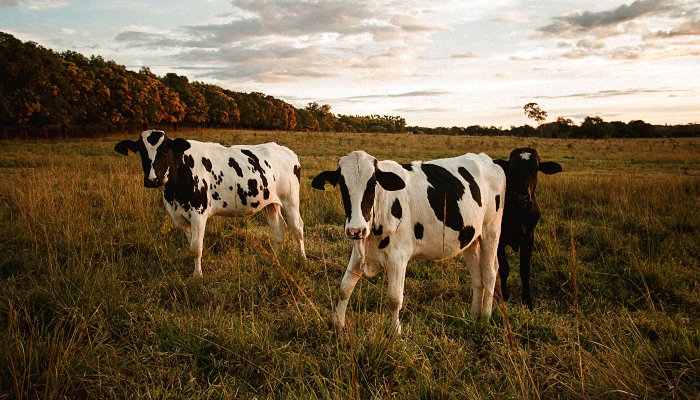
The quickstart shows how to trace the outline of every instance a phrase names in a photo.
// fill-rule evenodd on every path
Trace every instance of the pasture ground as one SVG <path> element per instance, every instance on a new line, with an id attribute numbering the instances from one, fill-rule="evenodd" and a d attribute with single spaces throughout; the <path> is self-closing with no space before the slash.
<path id="1" fill-rule="evenodd" d="M 300 399 L 579 398 L 698 398 L 700 381 L 700 139 L 586 140 L 368 134 L 213 131 L 180 131 L 176 136 L 236 144 L 276 141 L 293 149 L 302 161 L 302 207 L 309 260 L 303 263 L 289 234 L 279 255 L 271 254 L 270 233 L 261 216 L 244 219 L 210 218 L 205 238 L 202 279 L 194 278 L 183 234 L 172 226 L 157 190 L 143 188 L 140 162 L 114 153 L 113 145 L 123 137 L 63 141 L 0 141 L 0 398 L 296 398 Z M 471 294 L 468 269 L 459 258 L 442 262 L 411 261 L 407 274 L 402 339 L 392 338 L 388 323 L 385 274 L 360 281 L 350 301 L 347 339 L 339 340 L 329 328 L 337 290 L 351 247 L 342 230 L 343 213 L 338 191 L 313 192 L 309 180 L 321 170 L 336 168 L 337 157 L 357 148 L 402 162 L 483 151 L 495 158 L 506 158 L 512 147 L 536 146 L 543 158 L 563 164 L 564 173 L 539 178 L 538 195 L 544 214 L 537 231 L 532 280 L 535 311 L 519 306 L 520 286 L 517 261 L 511 253 L 513 299 L 496 307 L 491 321 L 483 322 L 468 316 Z"/>

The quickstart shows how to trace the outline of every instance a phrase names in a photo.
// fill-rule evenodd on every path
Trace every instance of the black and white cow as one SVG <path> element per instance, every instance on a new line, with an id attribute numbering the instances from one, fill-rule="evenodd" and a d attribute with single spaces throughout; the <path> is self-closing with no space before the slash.
<path id="1" fill-rule="evenodd" d="M 466 154 L 459 157 L 422 162 L 417 161 L 403 165 L 388 160 L 378 161 L 372 156 L 362 151 L 355 151 L 339 159 L 337 170 L 322 172 L 313 179 L 312 188 L 323 190 L 326 183 L 339 186 L 346 217 L 345 233 L 354 243 L 348 266 L 341 283 L 334 319 L 337 331 L 343 331 L 349 297 L 362 274 L 372 278 L 382 269 L 388 270 L 388 291 L 387 300 L 394 328 L 400 334 L 399 312 L 403 303 L 404 280 L 408 261 L 412 258 L 435 260 L 449 258 L 461 253 L 471 270 L 473 295 L 471 313 L 490 318 L 497 271 L 496 250 L 501 227 L 502 207 L 506 181 L 503 171 L 485 154 Z"/>
<path id="2" fill-rule="evenodd" d="M 533 305 L 529 286 L 531 260 L 534 238 L 534 231 L 541 214 L 535 192 L 537 181 L 538 171 L 547 174 L 555 174 L 562 171 L 561 165 L 555 162 L 543 162 L 534 148 L 518 148 L 511 152 L 508 160 L 494 160 L 497 164 L 501 166 L 506 174 L 507 180 L 506 199 L 498 250 L 499 273 L 501 280 L 501 288 L 505 301 L 509 296 L 507 281 L 510 270 L 505 249 L 508 245 L 515 251 L 519 251 L 520 263 L 520 273 L 522 284 L 522 302 L 532 309 Z"/>
<path id="3" fill-rule="evenodd" d="M 220 144 L 168 138 L 162 130 L 145 130 L 137 141 L 125 140 L 116 144 L 115 149 L 118 153 L 128 155 L 130 151 L 140 154 L 144 175 L 144 187 L 151 188 L 164 187 L 163 196 L 165 206 L 175 225 L 184 229 L 195 263 L 194 276 L 202 276 L 201 259 L 206 221 L 211 216 L 248 216 L 263 211 L 272 230 L 275 246 L 279 247 L 285 232 L 285 221 L 280 211 L 280 206 L 284 211 L 300 248 L 301 256 L 305 258 L 303 235 L 303 222 L 299 212 L 300 166 L 297 156 L 288 148 L 272 143 L 248 146 L 244 145 L 226 147 Z"/>

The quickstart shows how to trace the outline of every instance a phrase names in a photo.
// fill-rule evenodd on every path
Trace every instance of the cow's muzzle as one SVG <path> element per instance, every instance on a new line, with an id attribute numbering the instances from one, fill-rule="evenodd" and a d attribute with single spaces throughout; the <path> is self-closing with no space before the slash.
<path id="1" fill-rule="evenodd" d="M 157 179 L 145 179 L 144 182 L 144 187 L 149 188 L 157 188 L 163 185 L 160 180 L 160 179 L 155 178 Z"/>
<path id="2" fill-rule="evenodd" d="M 365 228 L 350 228 L 346 229 L 346 234 L 350 239 L 355 240 L 359 240 L 363 239 L 367 236 L 368 230 Z"/>

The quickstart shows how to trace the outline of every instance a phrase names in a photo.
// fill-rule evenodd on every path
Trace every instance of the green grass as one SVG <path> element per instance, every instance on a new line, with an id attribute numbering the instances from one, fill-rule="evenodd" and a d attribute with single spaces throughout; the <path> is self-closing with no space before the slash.
<path id="1" fill-rule="evenodd" d="M 202 279 L 192 278 L 192 265 L 181 230 L 173 228 L 157 191 L 143 188 L 139 160 L 120 156 L 111 149 L 119 138 L 61 141 L 0 141 L 0 399 L 29 398 L 398 398 L 402 399 L 477 398 L 697 398 L 700 385 L 700 139 L 580 140 L 320 133 L 188 131 L 178 135 L 229 144 L 274 141 L 294 149 L 302 161 L 302 208 L 309 261 L 301 261 L 289 234 L 276 260 L 264 253 L 271 251 L 269 230 L 261 217 L 210 220 L 206 231 Z M 411 261 L 407 274 L 402 339 L 392 337 L 386 309 L 386 275 L 360 281 L 349 304 L 347 337 L 342 341 L 332 333 L 330 322 L 338 288 L 351 248 L 342 231 L 343 212 L 338 191 L 313 192 L 308 180 L 323 169 L 335 168 L 337 157 L 357 148 L 402 162 L 480 152 L 504 159 L 513 147 L 536 146 L 543 158 L 563 164 L 565 173 L 540 178 L 538 192 L 544 214 L 537 231 L 532 280 L 535 310 L 531 312 L 517 303 L 520 287 L 515 256 L 511 258 L 513 300 L 498 307 L 489 323 L 468 316 L 471 296 L 468 269 L 459 259 L 441 262 Z"/>

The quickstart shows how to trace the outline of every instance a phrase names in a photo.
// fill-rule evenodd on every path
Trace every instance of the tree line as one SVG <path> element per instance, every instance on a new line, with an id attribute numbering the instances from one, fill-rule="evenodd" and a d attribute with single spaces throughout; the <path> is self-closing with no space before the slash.
<path id="1" fill-rule="evenodd" d="M 119 130 L 129 126 L 158 125 L 231 128 L 300 131 L 361 131 L 404 132 L 405 120 L 399 117 L 381 116 L 335 116 L 328 105 L 310 103 L 304 108 L 297 108 L 279 99 L 257 92 L 247 93 L 228 90 L 218 86 L 197 81 L 191 82 L 187 77 L 171 73 L 159 77 L 146 68 L 134 72 L 121 65 L 98 56 L 87 57 L 72 50 L 58 53 L 32 42 L 23 42 L 4 32 L 0 34 L 0 127 L 34 127 L 57 126 L 107 127 L 106 131 Z"/>
<path id="2" fill-rule="evenodd" d="M 312 102 L 303 108 L 297 108 L 279 99 L 258 92 L 244 93 L 197 81 L 192 82 L 185 76 L 169 73 L 161 78 L 145 67 L 136 72 L 99 56 L 88 57 L 73 51 L 55 52 L 32 42 L 23 42 L 8 33 L 0 32 L 0 125 L 4 137 L 20 136 L 25 132 L 51 132 L 63 136 L 87 136 L 144 126 L 209 127 L 299 131 L 368 132 L 486 135 L 542 136 L 551 137 L 622 137 L 699 136 L 698 124 L 669 127 L 653 126 L 642 121 L 623 122 L 604 122 L 598 117 L 588 117 L 579 127 L 563 117 L 552 123 L 543 123 L 546 114 L 534 103 L 526 104 L 526 114 L 540 124 L 536 130 L 528 125 L 506 129 L 481 126 L 442 128 L 407 127 L 405 119 L 398 116 L 377 115 L 361 116 L 332 114 L 330 105 Z"/>

